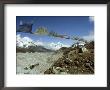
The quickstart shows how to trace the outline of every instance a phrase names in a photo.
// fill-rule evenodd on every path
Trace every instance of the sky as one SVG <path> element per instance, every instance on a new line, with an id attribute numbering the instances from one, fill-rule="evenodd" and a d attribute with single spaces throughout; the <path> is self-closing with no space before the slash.
<path id="1" fill-rule="evenodd" d="M 26 22 L 30 22 L 34 21 L 33 27 L 32 28 L 32 32 L 35 32 L 38 28 L 42 26 L 47 28 L 49 32 L 50 31 L 54 31 L 60 34 L 65 34 L 72 37 L 73 36 L 77 36 L 83 38 L 87 40 L 92 40 L 94 37 L 94 17 L 92 16 L 16 16 L 16 30 L 18 29 L 20 24 L 22 23 L 22 24 Z M 39 35 L 35 35 L 27 33 L 20 32 L 19 34 L 17 31 L 17 35 L 21 35 L 21 37 L 28 37 L 35 41 L 38 41 L 46 44 L 51 43 L 57 43 L 59 42 L 64 44 L 65 45 L 71 45 L 75 42 L 72 40 L 64 39 L 60 38 L 50 37 L 45 35 L 43 36 Z"/>

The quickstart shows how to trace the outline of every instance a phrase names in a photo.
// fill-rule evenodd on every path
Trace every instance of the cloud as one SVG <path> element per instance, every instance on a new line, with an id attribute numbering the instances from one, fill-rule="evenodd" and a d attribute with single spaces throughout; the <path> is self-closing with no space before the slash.
<path id="1" fill-rule="evenodd" d="M 31 38 L 27 37 L 23 37 L 22 40 L 28 42 L 33 42 L 33 40 Z"/>
<path id="2" fill-rule="evenodd" d="M 89 16 L 89 20 L 90 22 L 94 22 L 94 16 Z"/>
<path id="3" fill-rule="evenodd" d="M 94 40 L 94 31 L 90 31 L 88 35 L 82 37 L 86 40 L 89 41 Z"/>
<path id="4" fill-rule="evenodd" d="M 56 50 L 60 49 L 62 47 L 71 47 L 68 45 L 64 44 L 60 42 L 55 43 L 53 42 L 48 44 L 51 49 Z"/>
<path id="5" fill-rule="evenodd" d="M 44 43 L 38 40 L 34 43 L 39 46 L 43 46 L 44 44 Z"/>

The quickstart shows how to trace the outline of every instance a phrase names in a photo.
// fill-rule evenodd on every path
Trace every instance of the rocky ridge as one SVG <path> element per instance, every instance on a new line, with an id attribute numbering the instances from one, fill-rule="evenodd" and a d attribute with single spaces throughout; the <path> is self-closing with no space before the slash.
<path id="1" fill-rule="evenodd" d="M 58 52 L 63 52 L 63 56 L 56 61 L 51 67 L 44 72 L 44 74 L 94 74 L 94 41 L 92 41 L 87 43 L 83 46 L 88 50 L 85 51 L 81 50 L 83 49 L 78 46 L 76 47 L 70 47 L 68 48 L 64 47 L 58 50 Z"/>

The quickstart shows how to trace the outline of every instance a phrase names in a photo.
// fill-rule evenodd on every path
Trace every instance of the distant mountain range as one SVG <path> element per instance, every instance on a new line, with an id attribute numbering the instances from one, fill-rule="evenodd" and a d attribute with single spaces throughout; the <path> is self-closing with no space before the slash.
<path id="1" fill-rule="evenodd" d="M 65 49 L 69 49 L 67 48 L 72 47 L 73 48 L 78 46 L 79 47 L 83 49 L 84 49 L 88 48 L 86 49 L 91 48 L 93 49 L 94 43 L 95 42 L 89 42 L 88 44 L 86 43 L 87 44 L 83 43 L 76 43 L 71 46 L 65 45 L 60 42 L 55 43 L 53 42 L 50 43 L 46 45 L 45 43 L 38 41 L 36 41 L 36 42 L 31 39 L 32 38 L 26 37 L 21 37 L 19 33 L 16 38 L 16 52 L 25 52 L 23 53 L 28 52 L 51 52 L 56 51 L 57 52 L 61 51 L 65 51 Z"/>
<path id="2" fill-rule="evenodd" d="M 40 51 L 44 51 L 42 52 L 47 51 L 54 51 L 58 50 L 63 47 L 69 47 L 69 45 L 66 45 L 60 42 L 53 42 L 45 43 L 38 40 L 37 41 L 33 41 L 31 38 L 27 37 L 21 37 L 21 36 L 19 33 L 16 37 L 16 40 L 17 52 L 19 51 L 20 53 L 20 51 L 25 52 L 30 51 L 31 52 Z"/>
<path id="3" fill-rule="evenodd" d="M 53 52 L 54 50 L 47 49 L 42 46 L 36 46 L 38 45 L 34 46 L 29 46 L 28 48 L 20 47 L 17 46 L 16 51 L 17 53 L 20 52 L 26 53 L 24 52 L 31 52 L 29 53 L 34 52 Z"/>
<path id="4" fill-rule="evenodd" d="M 31 39 L 27 37 L 20 38 L 22 37 L 19 35 L 17 35 L 16 42 L 16 52 L 25 52 L 23 53 L 28 52 L 51 52 L 55 50 L 48 49 L 43 46 L 42 47 L 42 43 L 36 42 Z"/>

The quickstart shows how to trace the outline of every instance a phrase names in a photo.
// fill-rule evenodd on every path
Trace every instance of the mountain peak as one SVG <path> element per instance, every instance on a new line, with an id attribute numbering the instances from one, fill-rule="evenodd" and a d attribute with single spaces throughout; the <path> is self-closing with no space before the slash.
<path id="1" fill-rule="evenodd" d="M 26 37 L 20 37 L 22 36 L 18 34 L 16 39 L 16 43 L 17 47 L 21 47 L 24 48 L 22 47 L 27 48 L 30 46 L 36 46 L 38 44 L 34 43 L 36 42 L 31 39 L 32 38 Z"/>

